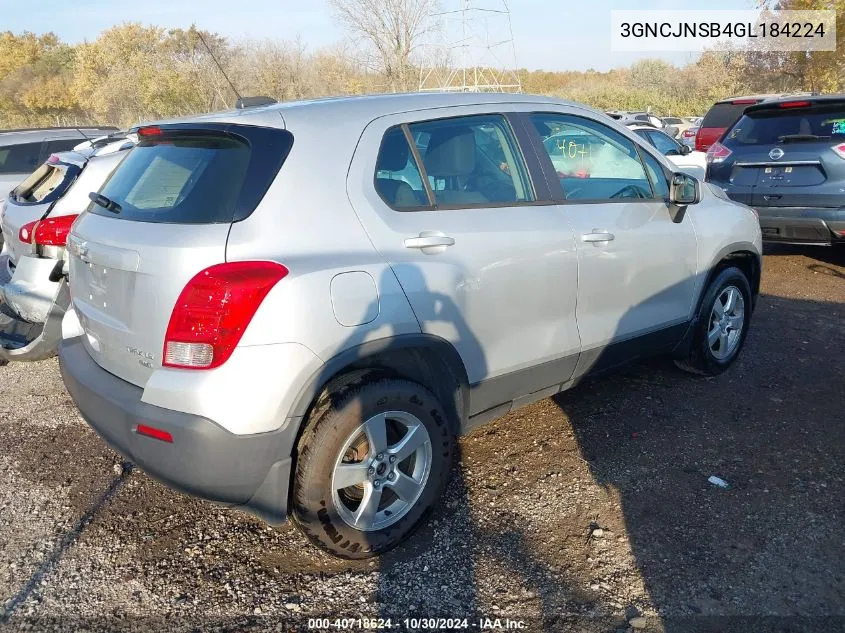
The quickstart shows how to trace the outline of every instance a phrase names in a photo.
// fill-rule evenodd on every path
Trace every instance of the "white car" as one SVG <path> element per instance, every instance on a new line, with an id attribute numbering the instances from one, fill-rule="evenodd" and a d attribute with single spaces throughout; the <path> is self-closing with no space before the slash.
<path id="1" fill-rule="evenodd" d="M 628 126 L 632 131 L 644 139 L 662 154 L 675 166 L 681 171 L 695 177 L 700 180 L 704 180 L 706 169 L 705 153 L 693 149 L 689 146 L 681 143 L 661 131 L 649 126 Z"/>
<path id="2" fill-rule="evenodd" d="M 0 230 L 4 236 L 0 254 L 0 364 L 10 361 L 36 361 L 55 355 L 61 331 L 61 320 L 69 304 L 69 296 L 64 278 L 67 273 L 65 251 L 66 237 L 74 221 L 90 204 L 89 193 L 100 187 L 134 143 L 124 135 L 117 134 L 76 145 L 73 150 L 55 153 L 9 194 L 0 211 Z"/>

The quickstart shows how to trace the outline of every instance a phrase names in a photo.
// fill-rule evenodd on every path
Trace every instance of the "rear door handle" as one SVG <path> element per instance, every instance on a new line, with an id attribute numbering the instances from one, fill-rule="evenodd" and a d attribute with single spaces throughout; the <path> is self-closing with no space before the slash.
<path id="1" fill-rule="evenodd" d="M 763 197 L 766 201 L 770 201 L 782 199 L 782 195 L 764 194 Z"/>
<path id="2" fill-rule="evenodd" d="M 607 242 L 611 241 L 615 239 L 615 235 L 607 231 L 599 229 L 593 229 L 591 233 L 582 234 L 582 242 L 590 242 L 594 243 Z"/>
<path id="3" fill-rule="evenodd" d="M 420 249 L 436 247 L 447 247 L 455 244 L 455 239 L 441 234 L 433 234 L 423 232 L 418 237 L 406 238 L 403 245 L 407 248 Z"/>

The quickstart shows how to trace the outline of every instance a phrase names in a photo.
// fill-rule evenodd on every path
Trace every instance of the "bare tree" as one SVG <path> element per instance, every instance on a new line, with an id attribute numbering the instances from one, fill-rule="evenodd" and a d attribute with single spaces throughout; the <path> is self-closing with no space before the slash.
<path id="1" fill-rule="evenodd" d="M 417 76 L 412 60 L 412 53 L 420 46 L 430 27 L 429 17 L 437 6 L 437 0 L 329 0 L 338 21 L 354 37 L 362 38 L 372 45 L 376 54 L 377 70 L 383 74 L 390 89 L 394 91 L 407 91 L 415 88 Z"/>

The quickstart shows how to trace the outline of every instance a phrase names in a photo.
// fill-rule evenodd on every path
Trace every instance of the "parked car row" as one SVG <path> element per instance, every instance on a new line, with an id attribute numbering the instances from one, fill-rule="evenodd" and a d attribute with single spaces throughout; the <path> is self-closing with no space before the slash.
<path id="1" fill-rule="evenodd" d="M 257 106 L 190 119 L 146 124 L 52 156 L 9 195 L 2 214 L 5 269 L 0 337 L 4 358 L 36 358 L 58 348 L 62 377 L 82 416 L 109 444 L 151 475 L 185 492 L 245 509 L 275 524 L 290 517 L 314 544 L 338 557 L 359 558 L 380 554 L 405 539 L 434 505 L 447 481 L 458 435 L 486 421 L 638 358 L 666 354 L 688 371 L 713 375 L 728 368 L 742 350 L 759 288 L 763 239 L 845 244 L 845 96 L 767 97 L 745 105 L 732 122 L 721 102 L 709 123 L 730 121 L 703 155 L 654 126 L 617 120 L 577 104 L 526 95 L 420 94 L 337 99 Z"/>

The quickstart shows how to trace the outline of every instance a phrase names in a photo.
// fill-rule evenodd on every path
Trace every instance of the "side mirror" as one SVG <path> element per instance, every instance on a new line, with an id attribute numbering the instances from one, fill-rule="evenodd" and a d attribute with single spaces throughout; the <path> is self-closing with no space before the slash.
<path id="1" fill-rule="evenodd" d="M 680 148 L 680 154 L 683 155 L 687 155 L 691 153 L 692 149 L 690 146 L 681 143 Z"/>
<path id="2" fill-rule="evenodd" d="M 680 207 L 698 203 L 701 197 L 700 183 L 697 179 L 689 175 L 682 173 L 674 173 L 672 177 L 670 192 L 670 200 L 672 204 Z"/>

